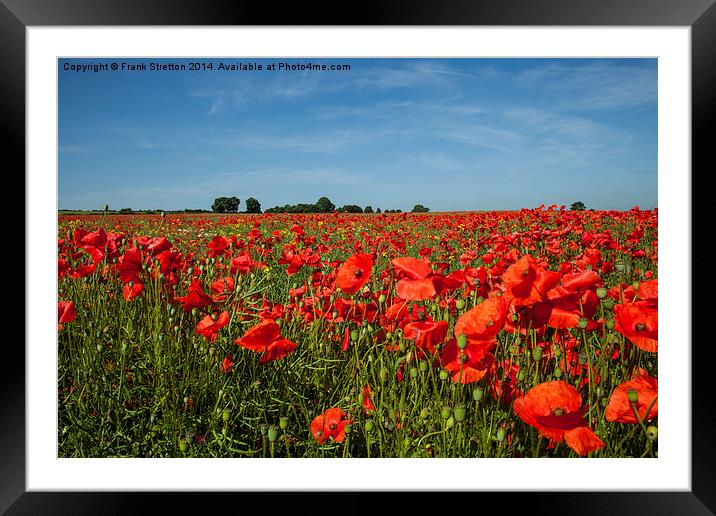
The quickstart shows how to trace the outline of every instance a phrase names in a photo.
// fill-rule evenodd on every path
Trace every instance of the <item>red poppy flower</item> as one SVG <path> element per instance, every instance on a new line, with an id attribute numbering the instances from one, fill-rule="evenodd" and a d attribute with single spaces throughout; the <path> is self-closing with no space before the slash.
<path id="1" fill-rule="evenodd" d="M 459 317 L 455 325 L 454 333 L 456 337 L 464 334 L 471 341 L 485 341 L 493 339 L 504 326 L 508 312 L 508 305 L 502 297 L 493 297 L 485 300 Z"/>
<path id="2" fill-rule="evenodd" d="M 544 300 L 546 293 L 558 283 L 560 277 L 560 273 L 549 271 L 542 271 L 534 258 L 529 255 L 525 255 L 512 265 L 503 273 L 502 278 L 503 283 L 507 288 L 512 299 L 512 303 L 516 306 L 526 306 Z"/>
<path id="3" fill-rule="evenodd" d="M 232 368 L 234 364 L 233 357 L 231 354 L 227 354 L 222 363 L 222 369 L 224 373 L 228 373 Z"/>
<path id="4" fill-rule="evenodd" d="M 58 332 L 63 328 L 62 324 L 73 321 L 76 317 L 77 313 L 75 305 L 72 301 L 58 301 Z"/>
<path id="5" fill-rule="evenodd" d="M 293 351 L 297 346 L 297 344 L 287 339 L 280 336 L 280 329 L 277 323 L 271 319 L 267 319 L 248 329 L 244 335 L 235 341 L 237 345 L 256 352 L 262 353 L 259 363 L 263 364 L 272 361 L 281 359 Z"/>
<path id="6" fill-rule="evenodd" d="M 127 283 L 131 281 L 139 282 L 142 269 L 142 258 L 140 250 L 135 247 L 129 247 L 118 260 L 118 269 L 120 274 L 120 278 L 123 283 Z"/>
<path id="7" fill-rule="evenodd" d="M 249 254 L 247 253 L 242 253 L 233 258 L 232 257 L 230 269 L 231 274 L 235 274 L 237 273 L 244 274 L 249 272 L 254 264 Z"/>
<path id="8" fill-rule="evenodd" d="M 448 323 L 444 321 L 426 321 L 424 322 L 413 322 L 406 324 L 403 330 L 405 339 L 414 340 L 416 347 L 430 354 L 434 352 L 437 345 L 445 340 L 448 330 Z"/>
<path id="9" fill-rule="evenodd" d="M 411 257 L 400 257 L 392 260 L 391 263 L 400 274 L 404 277 L 398 281 L 396 285 L 396 292 L 399 298 L 410 301 L 418 301 L 433 298 L 441 289 L 441 281 L 442 277 L 433 273 L 429 262 Z"/>
<path id="10" fill-rule="evenodd" d="M 343 412 L 341 408 L 331 408 L 313 419 L 310 425 L 311 432 L 315 440 L 320 444 L 322 444 L 331 438 L 338 443 L 342 442 L 345 437 L 345 426 L 353 422 L 349 419 L 346 419 L 347 414 Z"/>
<path id="11" fill-rule="evenodd" d="M 630 423 L 638 423 L 631 404 L 628 398 L 628 394 L 630 390 L 635 390 L 637 394 L 636 408 L 639 416 L 642 421 L 647 421 L 652 419 L 658 415 L 658 380 L 645 374 L 636 377 L 617 386 L 611 396 L 605 411 L 605 417 L 609 422 Z M 647 416 L 647 409 L 649 412 Z"/>
<path id="12" fill-rule="evenodd" d="M 136 282 L 138 283 L 128 283 L 124 285 L 123 292 L 123 296 L 126 301 L 130 301 L 143 293 L 144 287 L 143 283 Z"/>
<path id="13" fill-rule="evenodd" d="M 195 333 L 203 335 L 209 342 L 214 342 L 218 335 L 218 331 L 229 323 L 230 317 L 227 311 L 223 311 L 218 317 L 215 322 L 211 315 L 208 315 L 201 320 L 197 325 Z"/>
<path id="14" fill-rule="evenodd" d="M 212 298 L 205 293 L 200 283 L 196 279 L 192 279 L 187 295 L 182 297 L 177 297 L 176 300 L 182 303 L 184 311 L 189 312 L 194 308 L 201 310 L 212 304 Z"/>
<path id="15" fill-rule="evenodd" d="M 451 377 L 454 382 L 464 384 L 476 382 L 483 378 L 487 373 L 494 360 L 494 356 L 488 351 L 492 346 L 493 342 L 468 342 L 467 346 L 462 350 L 459 349 L 456 339 L 450 339 L 440 353 L 440 365 L 447 371 L 451 373 Z"/>
<path id="16" fill-rule="evenodd" d="M 586 412 L 586 407 L 582 408 L 582 400 L 575 388 L 566 382 L 558 380 L 542 383 L 532 388 L 523 396 L 516 399 L 513 404 L 514 411 L 524 422 L 538 429 L 540 434 L 558 443 L 564 440 L 568 446 L 578 454 L 583 456 L 592 451 L 602 448 L 604 444 L 588 426 L 582 415 Z"/>
<path id="17" fill-rule="evenodd" d="M 336 285 L 346 293 L 352 295 L 364 286 L 370 278 L 372 271 L 373 261 L 370 255 L 363 253 L 355 253 L 346 260 L 338 270 L 336 281 Z"/>
<path id="18" fill-rule="evenodd" d="M 614 306 L 615 320 L 615 324 L 614 328 L 640 349 L 650 352 L 658 353 L 658 309 L 645 302 L 634 302 L 636 303 L 619 304 Z"/>
<path id="19" fill-rule="evenodd" d="M 363 403 L 363 408 L 366 413 L 374 412 L 375 408 L 372 402 L 372 391 L 371 386 L 367 385 L 362 389 Z"/>
<path id="20" fill-rule="evenodd" d="M 221 302 L 226 300 L 229 294 L 233 292 L 235 288 L 235 281 L 233 277 L 228 276 L 215 281 L 212 284 L 212 290 L 214 294 L 212 297 L 213 302 Z"/>

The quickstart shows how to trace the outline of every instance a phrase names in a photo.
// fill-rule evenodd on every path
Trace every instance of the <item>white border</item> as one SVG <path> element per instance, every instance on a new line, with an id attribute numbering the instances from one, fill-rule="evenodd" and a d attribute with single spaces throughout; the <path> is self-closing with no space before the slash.
<path id="1" fill-rule="evenodd" d="M 691 490 L 691 299 L 690 184 L 691 170 L 690 27 L 529 28 L 513 27 L 259 28 L 255 27 L 189 28 L 61 28 L 27 27 L 27 279 L 26 333 L 27 441 L 27 490 L 537 490 Z M 56 255 L 57 57 L 205 57 L 412 57 L 659 57 L 659 87 L 658 186 L 660 250 L 660 422 L 658 459 L 481 459 L 412 460 L 408 459 L 239 459 L 57 459 L 56 414 Z"/>

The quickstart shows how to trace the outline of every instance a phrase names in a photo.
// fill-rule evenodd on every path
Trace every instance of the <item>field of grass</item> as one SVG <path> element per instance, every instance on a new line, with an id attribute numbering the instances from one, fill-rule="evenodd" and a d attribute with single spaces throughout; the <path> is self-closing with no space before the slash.
<path id="1" fill-rule="evenodd" d="M 614 212 L 560 210 L 554 207 L 508 212 L 471 212 L 438 214 L 174 215 L 59 214 L 58 244 L 58 440 L 60 457 L 653 457 L 658 455 L 657 352 L 657 210 Z"/>

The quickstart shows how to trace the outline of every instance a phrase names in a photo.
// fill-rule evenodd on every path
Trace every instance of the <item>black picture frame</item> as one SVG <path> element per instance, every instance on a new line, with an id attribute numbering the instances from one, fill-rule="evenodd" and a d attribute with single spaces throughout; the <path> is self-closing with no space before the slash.
<path id="1" fill-rule="evenodd" d="M 1 140 L 3 163 L 15 162 L 14 169 L 7 167 L 5 175 L 14 175 L 25 168 L 25 31 L 28 26 L 196 25 L 367 25 L 680 26 L 691 27 L 692 75 L 692 170 L 683 173 L 704 177 L 713 141 L 716 97 L 716 7 L 713 0 L 569 0 L 525 0 L 432 2 L 424 0 L 361 2 L 340 13 L 334 8 L 339 4 L 296 3 L 278 7 L 270 3 L 187 0 L 65 0 L 0 0 L 0 119 L 4 136 Z M 159 502 L 163 511 L 201 509 L 204 513 L 212 505 L 228 503 L 231 510 L 258 503 L 272 514 L 317 502 L 315 494 L 290 493 L 287 497 L 257 493 L 117 493 L 25 492 L 25 352 L 16 340 L 3 345 L 4 370 L 0 376 L 2 403 L 0 414 L 0 511 L 10 514 L 94 514 L 144 513 L 152 510 L 148 502 Z M 713 414 L 711 342 L 698 342 L 688 334 L 683 349 L 692 349 L 692 490 L 688 492 L 584 492 L 476 493 L 458 497 L 461 503 L 473 497 L 476 509 L 486 510 L 489 503 L 511 513 L 544 514 L 713 514 L 716 509 L 716 491 Z M 345 513 L 385 512 L 400 507 L 402 511 L 430 496 L 447 511 L 456 510 L 454 496 L 413 494 L 376 501 L 371 493 L 320 493 L 321 505 Z M 18 268 L 18 249 L 12 253 L 2 253 L 3 270 Z M 693 271 L 712 267 L 704 253 L 692 257 Z M 17 312 L 17 296 L 10 300 L 4 297 L 5 314 Z M 32 307 L 25 306 L 25 324 L 29 324 Z M 705 315 L 705 309 L 692 302 Z"/>

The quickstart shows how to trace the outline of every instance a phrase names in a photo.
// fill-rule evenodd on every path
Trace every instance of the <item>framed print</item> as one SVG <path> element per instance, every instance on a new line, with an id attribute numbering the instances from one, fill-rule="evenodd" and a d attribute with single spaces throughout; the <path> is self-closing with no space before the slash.
<path id="1" fill-rule="evenodd" d="M 71 504 L 79 511 L 126 510 L 142 501 L 138 491 L 167 491 L 184 505 L 192 496 L 180 491 L 331 491 L 365 507 L 363 491 L 517 491 L 523 507 L 549 512 L 556 502 L 568 512 L 670 511 L 707 515 L 713 508 L 707 353 L 691 341 L 691 275 L 701 257 L 691 260 L 691 169 L 703 166 L 713 108 L 715 12 L 707 1 L 657 8 L 634 1 L 610 12 L 587 4 L 554 7 L 550 14 L 465 3 L 451 9 L 384 7 L 379 17 L 303 26 L 285 12 L 266 22 L 265 13 L 242 6 L 194 8 L 191 15 L 167 14 L 160 3 L 139 11 L 108 3 L 100 10 L 73 3 L 56 12 L 39 3 L 3 5 L 3 110 L 9 119 L 6 144 L 26 168 L 25 351 L 5 381 L 2 507 L 13 515 Z M 658 282 L 661 286 L 661 328 L 658 332 Z"/>

